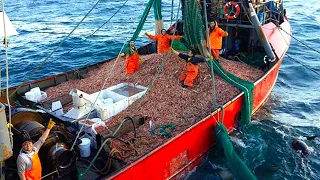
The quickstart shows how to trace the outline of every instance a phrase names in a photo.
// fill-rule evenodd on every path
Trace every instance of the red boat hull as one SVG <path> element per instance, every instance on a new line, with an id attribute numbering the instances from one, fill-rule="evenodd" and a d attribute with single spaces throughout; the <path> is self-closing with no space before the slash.
<path id="1" fill-rule="evenodd" d="M 110 176 L 108 179 L 149 179 L 178 179 L 183 177 L 199 163 L 205 153 L 214 146 L 215 142 L 214 133 L 214 128 L 221 115 L 221 111 L 214 111 L 211 115 L 200 121 L 180 134 L 133 163 Z M 253 113 L 255 113 L 265 102 L 272 90 L 277 79 L 279 70 L 284 56 L 289 46 L 291 40 L 290 36 L 282 31 L 272 23 L 263 26 L 263 31 L 275 50 L 277 56 L 280 60 L 261 78 L 255 82 L 254 94 Z M 230 133 L 236 126 L 236 122 L 240 117 L 240 111 L 243 100 L 243 92 L 232 100 L 224 105 L 225 117 L 223 123 L 227 128 Z M 291 33 L 291 27 L 287 21 L 281 24 L 281 26 L 284 31 Z"/>

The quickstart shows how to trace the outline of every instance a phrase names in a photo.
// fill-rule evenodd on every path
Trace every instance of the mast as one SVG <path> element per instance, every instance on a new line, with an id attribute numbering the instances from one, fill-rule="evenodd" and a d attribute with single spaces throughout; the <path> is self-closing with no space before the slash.
<path id="1" fill-rule="evenodd" d="M 258 35 L 260 41 L 263 46 L 265 51 L 267 55 L 267 60 L 270 62 L 274 62 L 276 59 L 271 46 L 264 33 L 262 29 L 261 23 L 260 22 L 258 18 L 254 8 L 253 7 L 252 3 L 248 3 L 249 9 L 249 15 L 251 20 Z"/>

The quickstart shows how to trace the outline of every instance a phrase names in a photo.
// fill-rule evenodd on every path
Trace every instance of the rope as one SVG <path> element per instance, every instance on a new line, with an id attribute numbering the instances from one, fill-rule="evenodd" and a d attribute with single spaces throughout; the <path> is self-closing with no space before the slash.
<path id="1" fill-rule="evenodd" d="M 41 177 L 41 179 L 43 179 L 47 177 L 56 173 L 58 173 L 58 171 L 56 170 L 48 174 L 46 174 L 46 175 Z"/>
<path id="2" fill-rule="evenodd" d="M 134 113 L 132 114 L 136 113 L 141 106 L 142 104 L 142 98 L 143 100 L 152 88 L 153 88 L 154 84 L 154 83 L 159 76 L 162 71 L 163 68 L 166 63 L 166 62 L 168 58 L 171 53 L 171 51 L 169 51 L 166 55 L 159 67 L 156 69 L 158 69 L 153 79 L 152 80 L 149 84 L 147 88 L 147 90 L 145 94 L 141 97 L 139 103 L 134 110 Z M 174 39 L 174 35 L 176 32 L 176 28 L 178 23 L 175 23 L 174 30 L 170 45 L 170 48 L 172 48 L 173 43 Z M 180 6 L 181 2 L 180 0 L 179 2 L 177 14 L 177 19 L 179 19 Z"/>
<path id="3" fill-rule="evenodd" d="M 169 56 L 171 51 L 169 51 L 164 59 L 162 63 L 159 67 L 157 73 L 156 73 L 154 78 L 150 84 L 149 84 L 147 92 L 144 95 L 141 99 L 143 99 L 145 96 L 150 90 L 152 88 L 155 81 L 158 77 L 163 68 L 164 65 Z M 92 166 L 95 161 L 102 150 L 103 146 L 110 140 L 109 136 L 101 145 L 101 146 L 93 159 L 91 163 L 88 167 L 83 174 L 80 175 L 80 179 L 84 179 L 83 178 L 87 173 L 88 171 Z M 113 134 L 113 136 L 117 133 L 126 119 L 118 126 L 118 127 L 116 131 Z M 140 100 L 140 102 L 135 110 L 136 112 L 138 108 L 141 107 L 142 102 Z M 180 0 L 179 2 L 177 16 L 177 20 L 178 18 L 180 7 Z M 172 36 L 172 39 L 170 47 L 172 47 L 174 36 Z M 174 35 L 175 33 L 177 24 L 176 22 L 174 30 Z M 81 128 L 82 130 L 83 126 L 83 124 Z M 125 45 L 124 43 L 123 47 Z M 99 96 L 100 95 L 96 96 L 99 97 Z M 118 57 L 117 58 L 118 60 Z"/>
<path id="4" fill-rule="evenodd" d="M 91 34 L 87 37 L 82 40 L 85 41 L 89 38 L 91 37 L 105 25 L 117 14 L 128 1 L 129 0 L 126 0 L 113 15 L 105 22 Z M 77 48 L 73 48 L 66 53 L 67 54 L 68 54 L 75 49 Z M 55 59 L 60 59 L 63 55 L 64 57 L 64 55 L 65 54 L 61 55 L 57 58 Z"/>
<path id="5" fill-rule="evenodd" d="M 122 46 L 121 50 L 120 50 L 116 59 L 111 68 L 111 69 L 107 75 L 101 88 L 94 102 L 92 103 L 91 108 L 86 118 L 84 119 L 88 119 L 91 114 L 95 104 L 96 104 L 97 101 L 99 96 L 100 96 L 101 92 L 104 88 L 106 84 L 108 79 L 109 79 L 112 74 L 114 68 L 119 58 L 120 54 L 123 50 L 123 49 L 127 43 L 126 44 L 129 34 L 131 33 L 129 33 L 126 40 L 125 41 Z M 80 134 L 81 133 L 83 129 L 85 124 L 82 124 L 82 125 L 75 139 L 71 148 L 72 151 L 74 147 L 78 138 L 79 138 Z"/>
<path id="6" fill-rule="evenodd" d="M 228 76 L 223 69 L 221 69 L 217 66 L 216 65 L 217 69 L 218 67 L 219 69 L 229 80 L 238 85 L 244 88 L 245 90 L 245 91 L 249 92 L 249 91 L 246 87 L 239 83 L 235 81 Z M 249 106 L 251 106 L 251 102 L 249 98 L 250 97 L 246 97 L 249 99 L 247 99 L 249 103 Z M 215 64 L 216 62 L 215 63 L 212 59 L 212 61 L 209 61 Z M 247 112 L 250 113 L 252 112 Z"/>
<path id="7" fill-rule="evenodd" d="M 126 119 L 122 121 L 120 125 L 119 125 L 117 129 L 113 134 L 114 135 L 106 137 L 106 139 L 101 145 L 101 146 L 96 154 L 90 164 L 86 169 L 82 175 L 81 173 L 79 178 L 80 180 L 84 178 L 83 177 L 87 174 L 89 169 L 91 169 L 91 168 L 98 157 L 104 146 L 110 139 L 114 137 L 115 133 L 116 135 L 119 129 L 120 129 L 123 124 L 127 119 Z"/>
<path id="8" fill-rule="evenodd" d="M 9 112 L 9 122 L 11 125 L 11 107 L 9 97 L 9 89 L 8 91 L 9 85 L 9 79 L 8 58 L 8 45 L 6 29 L 5 17 L 4 6 L 4 0 L 2 0 L 2 7 L 3 17 L 4 35 L 5 52 L 6 70 L 6 96 Z M 9 134 L 10 138 L 11 150 L 13 147 L 13 135 L 11 130 L 11 126 L 9 126 Z M 1 89 L 1 80 L 0 81 L 0 91 Z M 0 74 L 0 79 L 1 79 L 1 75 Z M 0 65 L 0 69 L 1 71 L 1 67 Z M 0 95 L 1 97 L 1 92 Z"/>
<path id="9" fill-rule="evenodd" d="M 172 137 L 172 133 L 175 129 L 175 125 L 174 124 L 170 122 L 171 123 L 169 123 L 165 125 L 161 125 L 159 128 L 159 133 L 155 131 L 157 130 L 152 128 L 151 130 L 152 134 L 159 135 L 157 136 L 162 136 L 166 138 L 168 138 Z M 170 129 L 169 130 L 169 131 L 166 130 Z"/>
<path id="10" fill-rule="evenodd" d="M 320 76 L 320 73 L 309 66 L 296 59 L 291 56 L 287 54 L 284 54 L 292 60 L 303 66 L 309 70 Z M 289 44 L 286 40 L 281 32 L 282 31 L 279 31 L 283 39 L 286 43 L 289 47 Z M 280 25 L 280 29 L 284 32 L 288 34 L 288 33 L 284 31 L 281 27 Z M 292 35 L 291 37 L 293 37 Z"/>
<path id="11" fill-rule="evenodd" d="M 208 28 L 207 14 L 206 5 L 207 5 L 206 1 L 207 0 L 203 1 L 204 10 L 205 20 L 206 31 L 207 35 L 207 39 L 209 46 L 210 61 L 215 61 L 212 59 L 212 55 L 210 42 L 209 27 Z M 212 86 L 213 102 L 214 110 L 217 106 L 216 93 L 215 84 L 215 80 L 213 68 L 213 64 L 211 64 L 210 68 L 211 72 Z M 221 108 L 222 110 L 223 112 L 223 107 Z M 214 119 L 217 121 L 215 118 Z M 214 117 L 213 115 L 212 117 Z M 216 25 L 217 27 L 217 24 Z"/>
<path id="12" fill-rule="evenodd" d="M 282 31 L 286 33 L 286 34 L 290 36 L 297 41 L 310 49 L 320 54 L 320 51 L 313 48 L 308 45 L 300 40 L 296 38 L 291 34 L 287 32 L 280 26 L 279 26 Z"/>
<path id="13" fill-rule="evenodd" d="M 35 69 L 31 72 L 31 74 L 24 79 L 23 83 L 20 84 L 15 90 L 15 91 L 10 94 L 10 97 L 14 94 L 20 89 L 23 84 L 27 82 L 32 78 L 36 71 L 38 71 L 48 60 L 63 44 L 66 40 L 78 27 L 91 12 L 98 4 L 101 0 L 97 0 L 97 1 L 94 5 L 89 11 L 81 20 L 72 30 L 67 36 L 63 38 L 63 39 L 57 47 L 50 53 L 49 54 Z"/>
<path id="14" fill-rule="evenodd" d="M 171 5 L 171 14 L 170 25 L 172 25 L 173 17 L 173 10 L 174 0 L 172 0 Z M 174 34 L 173 33 L 173 35 L 174 35 Z"/>
<path id="15" fill-rule="evenodd" d="M 287 54 L 285 55 L 291 59 L 304 67 L 313 72 L 319 76 L 320 76 L 320 73 L 309 66 L 303 63 L 298 60 Z"/>

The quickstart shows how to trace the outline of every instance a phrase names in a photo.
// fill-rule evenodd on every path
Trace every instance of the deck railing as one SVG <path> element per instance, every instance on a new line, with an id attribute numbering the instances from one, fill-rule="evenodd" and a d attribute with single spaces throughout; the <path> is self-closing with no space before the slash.
<path id="1" fill-rule="evenodd" d="M 228 20 L 225 16 L 223 10 L 224 5 L 228 2 L 229 2 L 229 0 L 219 1 L 211 0 L 211 2 L 207 2 L 207 8 L 208 20 L 210 21 L 213 19 L 218 18 L 220 22 L 225 22 L 229 24 L 246 25 L 252 25 L 251 20 L 249 16 L 249 12 L 247 12 L 247 9 L 242 1 L 236 0 L 234 1 L 241 7 L 240 9 L 241 11 L 240 16 L 233 20 Z M 259 20 L 262 25 L 272 22 L 276 24 L 281 24 L 280 20 L 283 10 L 282 4 L 282 0 L 267 1 L 265 0 L 257 0 L 252 2 L 257 14 Z M 203 5 L 203 0 L 200 1 L 201 5 L 202 7 Z"/>

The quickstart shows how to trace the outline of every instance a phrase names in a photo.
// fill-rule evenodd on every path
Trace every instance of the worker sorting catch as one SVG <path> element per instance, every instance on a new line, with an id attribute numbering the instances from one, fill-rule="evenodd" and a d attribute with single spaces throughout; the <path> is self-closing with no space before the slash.
<path id="1" fill-rule="evenodd" d="M 205 58 L 195 57 L 195 52 L 191 50 L 189 51 L 187 55 L 185 54 L 183 54 L 171 48 L 172 51 L 181 58 L 185 60 L 187 62 L 186 65 L 186 72 L 181 73 L 179 77 L 183 88 L 192 87 L 197 76 L 198 76 L 199 68 L 198 63 L 203 62 L 205 62 Z"/>

